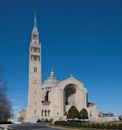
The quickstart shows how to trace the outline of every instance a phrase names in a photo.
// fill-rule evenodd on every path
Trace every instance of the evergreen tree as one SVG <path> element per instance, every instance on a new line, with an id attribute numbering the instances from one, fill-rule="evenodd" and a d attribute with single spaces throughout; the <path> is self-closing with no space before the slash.
<path id="1" fill-rule="evenodd" d="M 74 121 L 75 118 L 79 118 L 79 113 L 76 107 L 75 106 L 71 106 L 71 107 L 68 112 L 67 117 L 67 119 L 73 119 Z"/>
<path id="2" fill-rule="evenodd" d="M 88 119 L 88 113 L 86 109 L 82 109 L 79 114 L 80 115 L 80 119 L 84 119 L 82 120 Z"/>

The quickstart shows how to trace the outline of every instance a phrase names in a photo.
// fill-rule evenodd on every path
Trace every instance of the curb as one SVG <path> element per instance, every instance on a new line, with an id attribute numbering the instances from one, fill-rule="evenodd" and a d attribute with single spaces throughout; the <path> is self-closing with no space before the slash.
<path id="1" fill-rule="evenodd" d="M 58 126 L 60 127 L 56 126 L 53 126 L 48 124 L 47 126 L 51 128 L 53 128 L 65 130 L 79 130 L 81 129 L 73 128 L 75 129 L 71 128 L 66 128 L 62 127 Z"/>

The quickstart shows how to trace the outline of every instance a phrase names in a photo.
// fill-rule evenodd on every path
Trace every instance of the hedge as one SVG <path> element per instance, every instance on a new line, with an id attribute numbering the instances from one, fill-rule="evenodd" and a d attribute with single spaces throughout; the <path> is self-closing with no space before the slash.
<path id="1" fill-rule="evenodd" d="M 122 130 L 122 124 L 113 124 L 105 123 L 107 124 L 101 123 L 92 123 L 88 122 L 76 121 L 57 121 L 53 124 L 56 125 L 61 126 L 76 127 L 92 128 L 101 129 L 113 129 Z"/>

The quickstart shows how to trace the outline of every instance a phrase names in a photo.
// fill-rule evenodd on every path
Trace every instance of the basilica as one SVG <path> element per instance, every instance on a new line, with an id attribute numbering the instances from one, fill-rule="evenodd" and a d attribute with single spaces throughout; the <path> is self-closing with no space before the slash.
<path id="1" fill-rule="evenodd" d="M 97 112 L 95 103 L 90 103 L 88 100 L 88 92 L 83 83 L 71 75 L 71 76 L 63 80 L 59 80 L 57 79 L 53 70 L 51 70 L 49 77 L 44 81 L 42 83 L 42 64 L 41 60 L 42 56 L 41 50 L 42 46 L 39 40 L 39 32 L 37 27 L 37 23 L 36 16 L 34 18 L 34 26 L 32 32 L 29 50 L 29 71 L 28 90 L 28 102 L 27 106 L 23 111 L 21 114 L 23 114 L 24 120 L 26 122 L 35 122 L 39 119 L 42 120 L 52 120 L 50 119 L 57 120 L 65 120 L 69 109 L 73 106 L 75 106 L 80 112 L 84 107 L 87 111 L 89 117 L 93 117 L 97 118 L 98 116 L 98 112 Z"/>

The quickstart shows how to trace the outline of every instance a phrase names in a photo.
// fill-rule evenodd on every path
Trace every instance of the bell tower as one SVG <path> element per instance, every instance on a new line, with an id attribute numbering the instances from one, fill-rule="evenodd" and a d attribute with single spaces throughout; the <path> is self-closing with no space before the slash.
<path id="1" fill-rule="evenodd" d="M 41 43 L 39 41 L 39 34 L 37 26 L 37 24 L 36 13 L 34 19 L 34 24 L 32 32 L 31 40 L 29 50 L 29 84 L 28 82 L 29 87 L 28 90 L 29 88 L 28 95 L 28 117 L 34 117 L 38 116 L 40 98 L 39 99 L 40 91 L 40 87 L 42 82 L 42 78 L 41 73 L 42 73 L 41 68 L 42 64 L 41 66 Z"/>
<path id="2" fill-rule="evenodd" d="M 39 34 L 37 26 L 36 14 L 35 13 L 34 22 L 34 27 L 33 27 L 31 39 L 29 53 L 29 82 L 30 86 L 32 84 L 39 84 L 37 85 L 41 84 L 41 44 L 39 42 Z"/>

